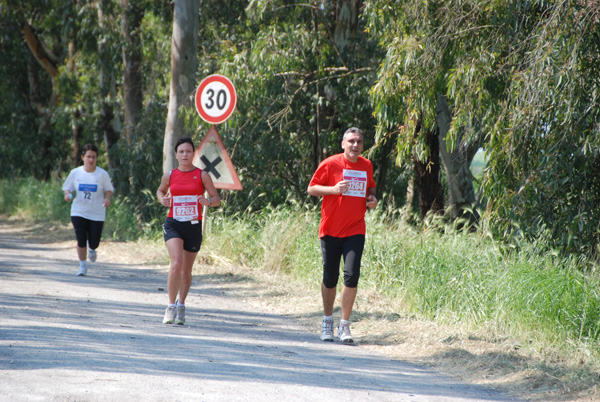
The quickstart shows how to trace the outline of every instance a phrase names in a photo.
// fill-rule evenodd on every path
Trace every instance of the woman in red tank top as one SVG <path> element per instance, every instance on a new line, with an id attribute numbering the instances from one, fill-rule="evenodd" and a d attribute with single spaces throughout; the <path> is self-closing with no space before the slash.
<path id="1" fill-rule="evenodd" d="M 202 242 L 202 206 L 215 207 L 221 204 L 220 197 L 208 173 L 196 167 L 192 163 L 195 149 L 192 140 L 187 137 L 178 139 L 175 148 L 176 158 L 180 166 L 162 176 L 160 185 L 157 191 L 157 197 L 162 205 L 170 209 L 163 227 L 164 237 L 171 263 L 167 281 L 169 302 L 164 315 L 163 323 L 170 324 L 175 323 L 181 325 L 185 324 L 185 301 L 192 283 L 192 267 Z M 206 190 L 208 198 L 204 196 Z"/>

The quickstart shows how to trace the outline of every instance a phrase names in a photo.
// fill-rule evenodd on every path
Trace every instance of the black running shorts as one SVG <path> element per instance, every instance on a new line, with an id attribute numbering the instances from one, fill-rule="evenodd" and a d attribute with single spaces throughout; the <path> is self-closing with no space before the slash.
<path id="1" fill-rule="evenodd" d="M 94 250 L 98 248 L 101 238 L 104 221 L 96 221 L 78 216 L 70 216 L 77 240 L 78 247 L 83 248 L 88 247 Z"/>
<path id="2" fill-rule="evenodd" d="M 351 288 L 357 287 L 360 274 L 360 269 L 361 261 L 365 240 L 365 235 L 355 235 L 342 238 L 327 236 L 321 237 L 321 246 L 323 262 L 323 282 L 325 286 L 330 289 L 336 287 L 339 278 L 340 262 L 343 255 L 344 263 L 344 285 Z"/>
<path id="3" fill-rule="evenodd" d="M 190 252 L 198 252 L 200 249 L 202 241 L 202 221 L 198 220 L 193 223 L 189 221 L 185 222 L 181 222 L 171 218 L 167 217 L 163 227 L 164 238 L 165 242 L 173 238 L 179 238 L 183 240 L 183 250 Z"/>

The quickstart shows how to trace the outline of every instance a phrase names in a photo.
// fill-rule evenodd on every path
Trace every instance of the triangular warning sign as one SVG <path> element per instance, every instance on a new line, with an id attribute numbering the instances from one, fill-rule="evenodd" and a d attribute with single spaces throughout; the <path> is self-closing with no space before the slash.
<path id="1" fill-rule="evenodd" d="M 217 189 L 242 190 L 243 188 L 231 160 L 217 131 L 215 126 L 211 126 L 207 134 L 199 145 L 194 156 L 193 164 L 203 170 L 209 173 Z"/>

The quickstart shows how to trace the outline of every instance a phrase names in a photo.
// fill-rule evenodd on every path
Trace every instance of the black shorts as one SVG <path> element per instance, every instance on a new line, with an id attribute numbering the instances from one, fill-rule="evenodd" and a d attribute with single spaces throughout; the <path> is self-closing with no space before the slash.
<path id="1" fill-rule="evenodd" d="M 96 221 L 78 216 L 70 216 L 77 240 L 78 247 L 83 248 L 87 246 L 91 249 L 95 250 L 99 245 L 103 228 L 104 221 Z"/>
<path id="2" fill-rule="evenodd" d="M 183 240 L 183 250 L 190 252 L 198 252 L 200 249 L 202 241 L 202 221 L 198 220 L 197 223 L 193 224 L 189 221 L 185 222 L 181 222 L 171 218 L 167 217 L 163 227 L 164 238 L 165 242 L 173 238 L 179 238 Z"/>
<path id="3" fill-rule="evenodd" d="M 330 289 L 336 287 L 339 277 L 340 262 L 343 255 L 344 265 L 344 285 L 351 288 L 357 287 L 360 274 L 360 270 L 361 260 L 365 242 L 365 235 L 355 235 L 342 238 L 327 236 L 321 237 L 321 246 L 323 262 L 323 284 Z"/>

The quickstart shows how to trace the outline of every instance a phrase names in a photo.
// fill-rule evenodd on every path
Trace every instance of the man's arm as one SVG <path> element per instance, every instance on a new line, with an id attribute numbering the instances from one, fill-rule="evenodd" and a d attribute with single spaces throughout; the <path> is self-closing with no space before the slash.
<path id="1" fill-rule="evenodd" d="M 316 196 L 335 195 L 345 193 L 348 189 L 349 185 L 348 181 L 343 180 L 334 185 L 335 186 L 314 185 L 308 187 L 307 191 L 309 195 Z"/>

